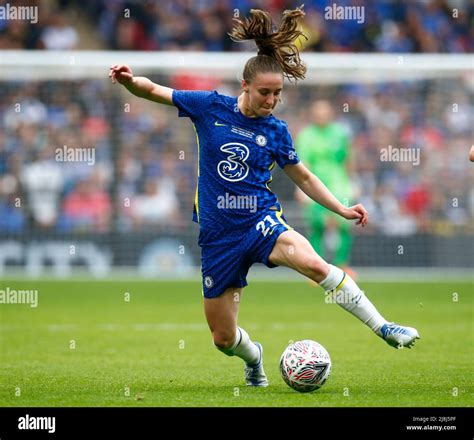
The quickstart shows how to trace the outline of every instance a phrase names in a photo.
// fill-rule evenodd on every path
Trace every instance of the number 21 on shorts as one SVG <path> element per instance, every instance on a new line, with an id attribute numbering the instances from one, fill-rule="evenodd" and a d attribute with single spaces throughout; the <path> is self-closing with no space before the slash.
<path id="1" fill-rule="evenodd" d="M 263 220 L 257 223 L 256 228 L 257 231 L 261 231 L 261 232 L 265 238 L 266 237 L 269 231 L 278 224 L 271 216 L 272 215 L 267 215 Z M 268 228 L 267 226 L 267 221 L 269 224 Z"/>

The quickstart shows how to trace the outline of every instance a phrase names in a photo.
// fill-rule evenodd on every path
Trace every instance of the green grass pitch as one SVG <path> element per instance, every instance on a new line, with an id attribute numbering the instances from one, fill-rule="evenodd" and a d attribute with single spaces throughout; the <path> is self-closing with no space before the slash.
<path id="1" fill-rule="evenodd" d="M 421 338 L 413 349 L 394 350 L 360 322 L 335 304 L 325 304 L 323 291 L 304 282 L 253 282 L 244 290 L 238 323 L 248 331 L 253 339 L 261 342 L 265 350 L 265 369 L 271 385 L 264 390 L 245 387 L 242 360 L 225 356 L 214 348 L 203 314 L 200 282 L 104 281 L 30 281 L 1 280 L 0 289 L 36 289 L 40 300 L 36 309 L 24 304 L 0 304 L 0 406 L 134 406 L 189 406 L 346 407 L 361 406 L 452 407 L 472 405 L 472 370 L 473 348 L 472 283 L 465 281 L 439 283 L 359 283 L 386 319 L 418 328 Z M 290 340 L 313 339 L 324 345 L 331 355 L 333 367 L 329 380 L 319 391 L 301 395 L 289 388 L 280 377 L 278 366 L 279 357 Z"/>

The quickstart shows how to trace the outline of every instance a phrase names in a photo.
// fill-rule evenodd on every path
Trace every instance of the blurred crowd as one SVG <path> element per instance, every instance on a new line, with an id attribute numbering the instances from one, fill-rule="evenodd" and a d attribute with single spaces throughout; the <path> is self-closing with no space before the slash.
<path id="1" fill-rule="evenodd" d="M 58 0 L 54 1 L 30 0 L 9 0 L 10 4 L 38 6 L 39 18 L 37 24 L 19 20 L 0 20 L 0 49 L 50 49 L 54 50 L 89 49 L 91 36 L 102 49 L 127 50 L 183 50 L 218 51 L 253 50 L 253 45 L 232 42 L 227 34 L 232 27 L 232 20 L 247 15 L 250 9 L 257 8 L 269 11 L 278 23 L 282 11 L 300 6 L 301 0 L 111 0 Z M 309 38 L 304 50 L 323 52 L 412 52 L 470 53 L 473 49 L 473 20 L 474 4 L 468 0 L 310 0 L 305 2 L 306 16 L 302 25 Z M 353 19 L 329 20 L 326 16 L 326 8 L 334 5 L 341 7 L 364 7 L 364 16 L 362 22 Z"/>
<path id="2" fill-rule="evenodd" d="M 4 233 L 21 233 L 29 231 L 47 231 L 56 233 L 161 230 L 176 234 L 189 230 L 196 180 L 197 154 L 195 134 L 189 121 L 178 118 L 176 108 L 157 105 L 131 96 L 105 80 L 78 81 L 14 82 L 1 83 L 0 124 L 0 230 Z M 391 235 L 431 232 L 442 234 L 472 228 L 474 213 L 472 166 L 467 157 L 472 140 L 472 105 L 462 80 L 458 78 L 415 81 L 385 84 L 308 87 L 303 83 L 285 88 L 284 99 L 276 114 L 287 122 L 294 138 L 305 125 L 312 123 L 308 109 L 316 98 L 326 98 L 333 104 L 336 120 L 346 128 L 350 136 L 355 168 L 352 178 L 355 191 L 354 198 L 364 204 L 371 214 L 371 225 L 367 232 L 376 231 Z M 294 187 L 283 174 L 274 178 L 272 185 L 286 209 L 289 220 L 295 223 L 298 206 L 294 201 Z M 412 160 L 393 155 L 387 160 L 382 159 L 382 150 L 410 149 L 419 152 L 419 160 Z M 223 93 L 238 94 L 238 85 L 220 84 L 218 88 Z M 160 78 L 163 83 L 172 84 L 173 78 Z"/>

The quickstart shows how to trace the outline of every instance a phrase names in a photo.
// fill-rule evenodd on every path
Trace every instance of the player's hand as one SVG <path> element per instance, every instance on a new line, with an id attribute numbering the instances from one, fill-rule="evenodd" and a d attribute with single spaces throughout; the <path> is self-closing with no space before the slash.
<path id="1" fill-rule="evenodd" d="M 355 205 L 344 209 L 344 210 L 341 214 L 343 218 L 350 220 L 357 219 L 356 225 L 361 225 L 363 228 L 368 222 L 368 213 L 361 203 Z"/>
<path id="2" fill-rule="evenodd" d="M 109 73 L 109 77 L 110 77 L 113 84 L 117 82 L 123 85 L 133 82 L 133 73 L 130 67 L 126 65 L 114 65 L 110 67 Z"/>

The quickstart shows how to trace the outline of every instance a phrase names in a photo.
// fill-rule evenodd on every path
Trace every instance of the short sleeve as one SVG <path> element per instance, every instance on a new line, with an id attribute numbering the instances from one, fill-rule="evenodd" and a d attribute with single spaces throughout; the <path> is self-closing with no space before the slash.
<path id="1" fill-rule="evenodd" d="M 277 163 L 282 170 L 286 165 L 290 164 L 294 165 L 300 162 L 300 160 L 294 147 L 292 138 L 288 130 L 286 124 L 283 128 L 283 134 L 277 146 L 276 156 L 275 158 Z"/>
<path id="2" fill-rule="evenodd" d="M 177 90 L 173 90 L 172 99 L 174 104 L 178 109 L 180 117 L 188 117 L 196 119 L 207 111 L 217 95 L 216 91 L 211 92 L 207 91 L 195 91 Z"/>

